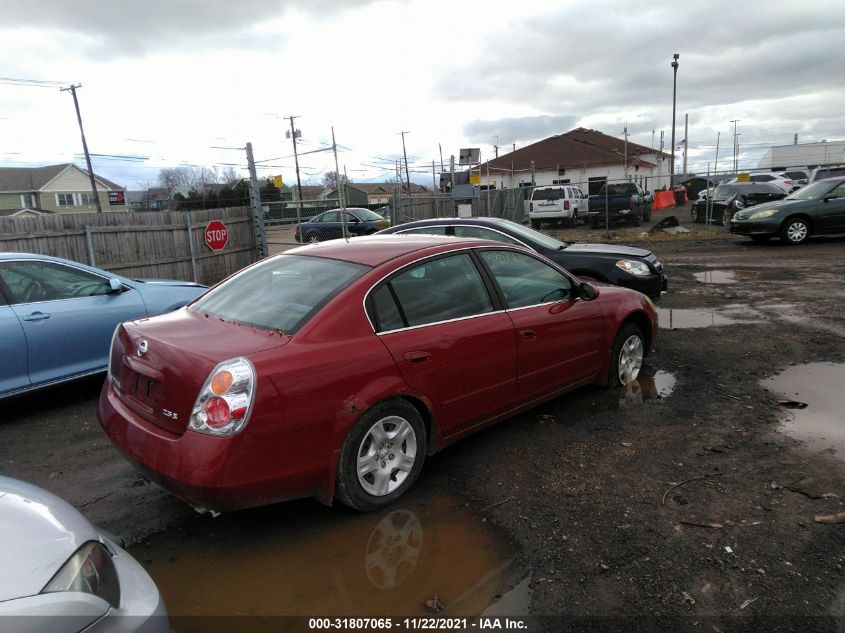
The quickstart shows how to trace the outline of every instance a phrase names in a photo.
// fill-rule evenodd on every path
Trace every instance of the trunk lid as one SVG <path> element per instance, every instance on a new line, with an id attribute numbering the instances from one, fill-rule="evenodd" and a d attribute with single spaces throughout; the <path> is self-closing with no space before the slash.
<path id="1" fill-rule="evenodd" d="M 179 435 L 186 430 L 193 407 L 200 390 L 214 367 L 223 360 L 243 356 L 285 345 L 291 338 L 277 331 L 266 330 L 236 323 L 184 308 L 165 315 L 124 323 L 118 327 L 111 352 L 109 377 L 119 399 L 141 417 L 164 430 Z"/>

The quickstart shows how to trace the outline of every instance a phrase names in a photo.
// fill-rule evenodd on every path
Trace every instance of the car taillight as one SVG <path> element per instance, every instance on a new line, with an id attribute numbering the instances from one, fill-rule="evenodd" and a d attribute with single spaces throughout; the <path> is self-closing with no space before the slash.
<path id="1" fill-rule="evenodd" d="M 533 202 L 529 202 L 529 212 L 533 211 Z"/>
<path id="2" fill-rule="evenodd" d="M 793 181 L 789 179 L 785 179 L 784 182 L 784 184 L 789 185 L 791 186 L 793 183 Z"/>
<path id="3" fill-rule="evenodd" d="M 568 200 L 564 200 L 564 210 L 569 210 L 570 206 L 570 201 Z"/>
<path id="4" fill-rule="evenodd" d="M 248 421 L 254 398 L 256 375 L 254 367 L 248 359 L 240 357 L 219 363 L 207 378 L 193 407 L 188 429 L 212 435 L 233 435 L 241 431 Z"/>

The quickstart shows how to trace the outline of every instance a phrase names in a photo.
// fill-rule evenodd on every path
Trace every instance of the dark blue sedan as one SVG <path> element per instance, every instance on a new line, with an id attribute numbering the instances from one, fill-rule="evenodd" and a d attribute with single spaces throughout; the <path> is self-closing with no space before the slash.
<path id="1" fill-rule="evenodd" d="M 109 272 L 64 259 L 24 253 L 0 253 L 0 398 L 104 371 L 107 367 L 111 336 L 120 322 L 170 311 L 182 306 L 205 291 L 205 286 L 189 282 L 128 279 Z"/>
<path id="2" fill-rule="evenodd" d="M 345 212 L 345 222 L 349 236 L 369 235 L 390 226 L 389 220 L 369 209 L 352 207 L 345 210 L 337 209 L 326 211 L 303 223 L 295 228 L 294 236 L 297 241 L 303 243 L 315 243 L 328 240 L 342 238 L 344 234 L 343 228 Z"/>

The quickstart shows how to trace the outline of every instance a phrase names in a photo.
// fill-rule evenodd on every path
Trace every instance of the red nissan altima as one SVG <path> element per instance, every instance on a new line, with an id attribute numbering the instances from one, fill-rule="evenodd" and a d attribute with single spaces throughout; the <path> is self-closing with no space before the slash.
<path id="1" fill-rule="evenodd" d="M 534 251 L 484 240 L 404 235 L 339 240 L 298 248 L 249 266 L 177 312 L 120 324 L 113 338 L 108 376 L 99 401 L 98 420 L 114 444 L 146 475 L 198 509 L 233 510 L 311 495 L 328 504 L 335 496 L 346 505 L 366 512 L 387 505 L 407 491 L 418 477 L 425 458 L 467 434 L 588 383 L 625 384 L 634 380 L 657 334 L 657 315 L 647 296 L 625 288 L 585 284 Z"/>

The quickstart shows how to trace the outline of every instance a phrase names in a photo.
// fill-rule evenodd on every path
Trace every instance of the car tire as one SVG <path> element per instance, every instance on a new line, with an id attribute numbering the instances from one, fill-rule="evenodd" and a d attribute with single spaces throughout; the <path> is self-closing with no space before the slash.
<path id="1" fill-rule="evenodd" d="M 532 229 L 539 230 L 542 228 L 542 223 L 541 221 L 532 219 L 531 221 L 530 219 L 530 225 Z"/>
<path id="2" fill-rule="evenodd" d="M 319 234 L 315 232 L 311 232 L 306 235 L 304 241 L 307 243 L 311 243 L 313 244 L 321 242 Z"/>
<path id="3" fill-rule="evenodd" d="M 808 220 L 804 217 L 798 216 L 786 220 L 782 225 L 780 238 L 782 242 L 791 245 L 796 245 L 804 243 L 810 237 L 810 228 Z"/>
<path id="4" fill-rule="evenodd" d="M 419 475 L 425 458 L 427 442 L 426 430 L 419 413 L 413 405 L 401 400 L 391 400 L 377 404 L 364 414 L 352 427 L 343 445 L 338 465 L 336 489 L 337 498 L 345 505 L 361 512 L 373 511 L 389 505 L 411 488 Z M 402 441 L 395 440 L 398 434 L 402 435 Z"/>
<path id="5" fill-rule="evenodd" d="M 608 385 L 613 386 L 623 386 L 635 381 L 639 374 L 645 354 L 645 338 L 640 328 L 631 323 L 624 323 L 617 333 L 613 344 Z"/>
<path id="6" fill-rule="evenodd" d="M 726 207 L 723 211 L 720 220 L 720 224 L 723 226 L 729 226 L 733 215 L 734 211 L 731 211 L 730 207 Z"/>
<path id="7" fill-rule="evenodd" d="M 750 237 L 754 242 L 759 243 L 767 243 L 771 238 L 771 236 L 765 235 L 751 235 Z"/>
<path id="8" fill-rule="evenodd" d="M 630 217 L 630 222 L 631 226 L 640 226 L 643 221 L 643 216 L 639 213 L 633 213 Z"/>
<path id="9" fill-rule="evenodd" d="M 691 222 L 696 223 L 700 223 L 701 221 L 700 217 L 696 209 L 693 207 L 690 211 L 690 216 Z"/>

